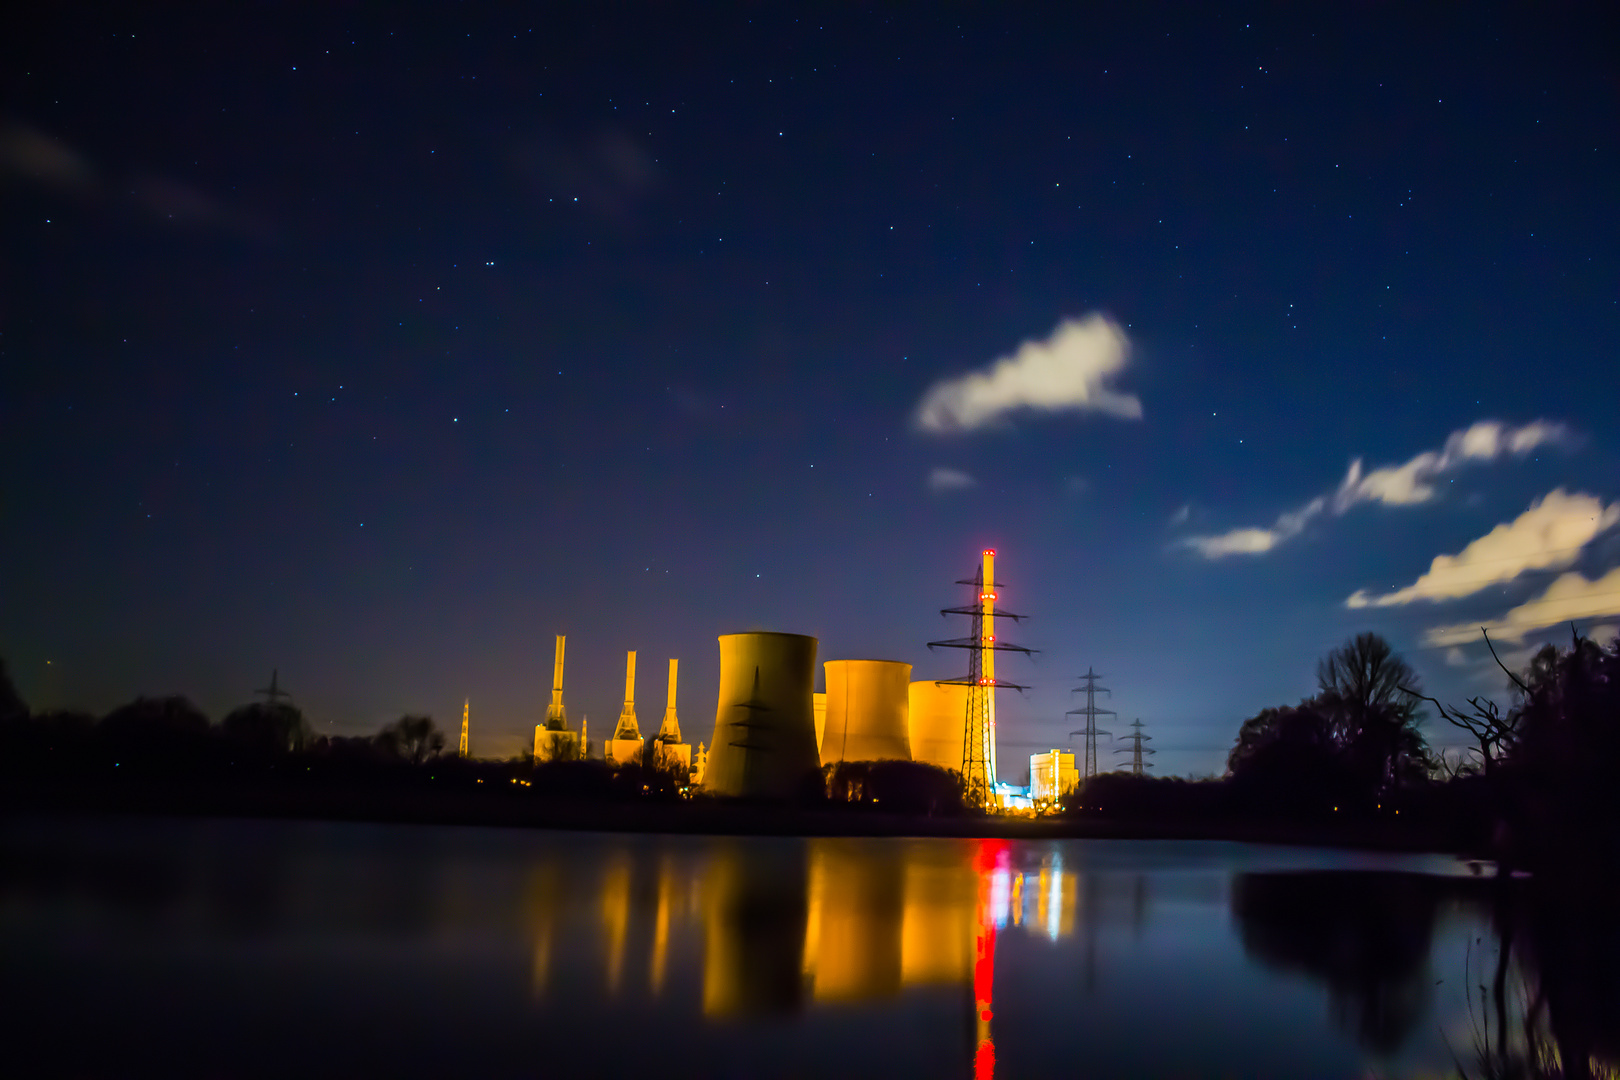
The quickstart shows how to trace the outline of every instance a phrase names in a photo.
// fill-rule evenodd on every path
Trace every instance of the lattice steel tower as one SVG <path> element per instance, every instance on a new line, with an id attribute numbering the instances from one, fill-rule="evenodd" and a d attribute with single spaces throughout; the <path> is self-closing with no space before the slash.
<path id="1" fill-rule="evenodd" d="M 1133 733 L 1120 737 L 1133 745 L 1115 750 L 1116 754 L 1132 753 L 1132 775 L 1141 776 L 1144 769 L 1153 767 L 1153 763 L 1144 761 L 1142 756 L 1155 754 L 1156 750 L 1142 746 L 1145 741 L 1151 741 L 1152 737 L 1142 734 L 1141 730 L 1144 726 L 1138 717 L 1130 726 L 1134 729 Z"/>
<path id="2" fill-rule="evenodd" d="M 1097 735 L 1113 735 L 1109 732 L 1096 728 L 1096 717 L 1103 715 L 1118 715 L 1114 711 L 1097 707 L 1095 697 L 1097 693 L 1111 694 L 1111 690 L 1096 684 L 1101 677 L 1089 668 L 1087 674 L 1078 677 L 1086 684 L 1073 689 L 1071 693 L 1086 692 L 1086 706 L 1082 709 L 1071 710 L 1065 715 L 1083 715 L 1086 719 L 1085 727 L 1079 731 L 1071 732 L 1070 736 L 1085 735 L 1084 760 L 1081 780 L 1087 780 L 1097 775 Z"/>
<path id="3" fill-rule="evenodd" d="M 969 670 L 965 676 L 938 681 L 940 685 L 964 685 L 968 687 L 964 724 L 962 773 L 967 803 L 982 808 L 990 803 L 996 776 L 995 735 L 995 689 L 999 687 L 1024 691 L 1027 687 L 996 679 L 994 657 L 996 651 L 1015 651 L 1031 656 L 1035 650 L 996 640 L 993 621 L 997 615 L 1017 621 L 1025 617 L 1008 612 L 995 610 L 997 584 L 993 577 L 995 550 L 985 549 L 981 566 L 974 579 L 962 579 L 955 583 L 974 587 L 975 602 L 970 605 L 940 610 L 942 616 L 956 614 L 970 616 L 970 633 L 968 637 L 930 642 L 928 648 L 946 647 L 967 649 L 969 653 Z"/>

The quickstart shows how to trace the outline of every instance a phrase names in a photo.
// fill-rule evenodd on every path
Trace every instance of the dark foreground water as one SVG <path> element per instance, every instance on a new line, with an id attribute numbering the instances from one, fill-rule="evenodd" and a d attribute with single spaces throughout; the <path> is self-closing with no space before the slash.
<path id="1" fill-rule="evenodd" d="M 0 825 L 0 978 L 8 1061 L 72 1075 L 385 1075 L 1335 1077 L 1442 1075 L 1475 1044 L 1480 990 L 1497 956 L 1487 911 L 1470 897 L 1469 868 L 1446 857 L 1369 855 L 1206 842 L 719 838 L 579 834 L 358 824 L 133 820 L 10 821 Z"/>

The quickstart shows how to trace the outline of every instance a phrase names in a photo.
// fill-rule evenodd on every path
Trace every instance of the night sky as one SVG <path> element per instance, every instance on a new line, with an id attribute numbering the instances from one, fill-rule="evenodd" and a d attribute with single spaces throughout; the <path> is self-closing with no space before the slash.
<path id="1" fill-rule="evenodd" d="M 1124 722 L 1141 717 L 1167 774 L 1217 772 L 1243 718 L 1311 693 L 1320 654 L 1360 629 L 1385 633 L 1443 698 L 1501 691 L 1503 680 L 1477 639 L 1483 621 L 1513 657 L 1578 625 L 1603 635 L 1620 620 L 1619 48 L 1600 6 L 1101 7 L 1077 18 L 995 6 L 749 6 L 695 18 L 687 5 L 400 9 L 212 5 L 182 12 L 42 5 L 0 47 L 0 651 L 31 704 L 104 710 L 138 694 L 186 693 L 216 717 L 279 672 L 319 732 L 364 734 L 410 710 L 453 728 L 471 697 L 475 753 L 512 754 L 544 714 L 554 633 L 569 635 L 566 703 L 600 741 L 619 711 L 625 649 L 639 649 L 643 730 L 662 715 L 664 658 L 682 658 L 681 718 L 693 743 L 712 735 L 720 633 L 753 628 L 816 634 L 821 656 L 906 659 L 919 677 L 958 675 L 966 658 L 925 644 L 967 632 L 937 611 L 962 602 L 981 547 L 996 547 L 1003 605 L 1031 618 L 1004 636 L 1042 651 L 1000 669 L 1033 690 L 1000 703 L 1002 779 L 1019 780 L 1029 751 L 1068 744 L 1076 674 L 1095 666 Z"/>

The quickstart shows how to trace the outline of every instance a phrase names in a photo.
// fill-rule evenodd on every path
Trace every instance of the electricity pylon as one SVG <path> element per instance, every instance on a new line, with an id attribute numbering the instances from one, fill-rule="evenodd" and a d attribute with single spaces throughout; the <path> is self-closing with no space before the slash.
<path id="1" fill-rule="evenodd" d="M 1116 749 L 1115 754 L 1132 753 L 1132 775 L 1141 776 L 1144 769 L 1153 767 L 1153 763 L 1144 761 L 1142 756 L 1155 754 L 1156 750 L 1142 746 L 1145 741 L 1151 741 L 1152 737 L 1141 734 L 1141 730 L 1144 726 L 1138 717 L 1130 726 L 1134 729 L 1133 734 L 1122 736 L 1122 740 L 1130 742 L 1132 746 Z"/>
<path id="2" fill-rule="evenodd" d="M 1082 780 L 1089 780 L 1097 775 L 1097 735 L 1112 736 L 1110 732 L 1096 728 L 1096 718 L 1101 715 L 1118 715 L 1114 711 L 1097 707 L 1095 697 L 1098 692 L 1112 695 L 1110 689 L 1097 685 L 1096 681 L 1102 677 L 1088 667 L 1088 673 L 1080 677 L 1086 685 L 1072 689 L 1071 693 L 1078 693 L 1083 690 L 1086 694 L 1086 706 L 1082 709 L 1071 710 L 1065 715 L 1083 715 L 1086 719 L 1085 728 L 1070 733 L 1071 737 L 1075 735 L 1085 735 Z"/>
<path id="3" fill-rule="evenodd" d="M 1018 621 L 1024 617 L 1012 613 L 995 611 L 996 590 L 999 586 L 993 581 L 994 549 L 983 551 L 983 562 L 974 579 L 962 579 L 955 583 L 974 587 L 974 604 L 941 610 L 942 615 L 967 615 L 970 619 L 970 633 L 967 637 L 927 643 L 929 648 L 948 647 L 969 650 L 969 670 L 965 676 L 938 681 L 938 685 L 966 685 L 968 689 L 964 721 L 962 774 L 968 805 L 982 808 L 990 804 L 996 777 L 995 740 L 995 691 L 998 687 L 1024 691 L 1027 687 L 998 679 L 995 674 L 994 655 L 996 651 L 1015 651 L 1031 656 L 1035 650 L 996 640 L 993 622 L 997 614 Z"/>
<path id="4" fill-rule="evenodd" d="M 278 669 L 273 669 L 269 687 L 256 690 L 253 694 L 265 696 L 268 705 L 275 706 L 285 701 L 290 705 L 292 695 L 279 687 L 278 678 Z"/>

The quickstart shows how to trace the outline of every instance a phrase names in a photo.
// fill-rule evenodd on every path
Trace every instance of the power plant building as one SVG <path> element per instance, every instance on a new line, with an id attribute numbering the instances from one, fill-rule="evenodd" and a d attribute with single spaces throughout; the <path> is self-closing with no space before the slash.
<path id="1" fill-rule="evenodd" d="M 970 688 L 963 684 L 929 681 L 910 682 L 908 689 L 908 734 L 912 760 L 959 772 L 963 762 L 964 727 Z"/>
<path id="2" fill-rule="evenodd" d="M 632 650 L 627 653 L 624 704 L 612 739 L 607 742 L 604 755 L 609 764 L 616 765 L 638 764 L 642 761 L 643 739 L 639 730 L 634 704 L 636 653 Z"/>
<path id="3" fill-rule="evenodd" d="M 911 664 L 884 660 L 833 660 L 824 664 L 827 688 L 824 727 L 819 756 L 823 766 L 843 761 L 913 760 L 908 727 Z"/>
<path id="4" fill-rule="evenodd" d="M 676 773 L 684 783 L 690 777 L 692 747 L 682 742 L 676 706 L 678 678 L 678 660 L 673 658 L 669 660 L 667 704 L 663 720 L 655 738 L 654 763 L 656 768 Z"/>
<path id="5" fill-rule="evenodd" d="M 1055 801 L 1070 791 L 1077 785 L 1079 778 L 1075 765 L 1073 752 L 1054 749 L 1045 753 L 1030 755 L 1030 779 L 1029 798 L 1037 802 L 1044 800 Z"/>
<path id="6" fill-rule="evenodd" d="M 578 760 L 584 756 L 583 732 L 577 734 L 568 730 L 563 700 L 563 680 L 566 636 L 556 635 L 552 692 L 545 723 L 535 727 L 533 754 L 535 762 L 547 762 L 557 760 Z"/>
<path id="7" fill-rule="evenodd" d="M 727 796 L 759 798 L 787 798 L 820 770 L 816 743 L 813 701 L 814 662 L 818 641 L 814 637 L 784 633 L 752 632 L 719 636 L 720 673 L 715 732 L 709 749 L 704 782 L 709 790 Z"/>

